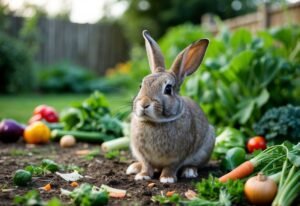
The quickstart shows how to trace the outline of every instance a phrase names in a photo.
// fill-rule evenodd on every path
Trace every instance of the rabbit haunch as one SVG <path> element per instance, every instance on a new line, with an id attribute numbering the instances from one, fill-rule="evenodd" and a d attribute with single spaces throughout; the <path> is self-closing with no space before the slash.
<path id="1" fill-rule="evenodd" d="M 160 181 L 166 183 L 174 183 L 177 179 L 177 171 L 182 168 L 182 175 L 186 177 L 197 177 L 197 168 L 204 166 L 209 160 L 214 146 L 215 136 L 213 127 L 208 123 L 207 119 L 197 103 L 186 97 L 181 97 L 178 92 L 181 85 L 185 77 L 193 73 L 199 66 L 203 58 L 208 44 L 208 40 L 204 39 L 198 41 L 190 45 L 179 54 L 171 67 L 170 71 L 165 71 L 164 59 L 158 45 L 151 37 L 145 30 L 143 33 L 145 39 L 148 58 L 152 74 L 149 75 L 144 78 L 140 90 L 133 103 L 133 111 L 131 123 L 131 149 L 134 156 L 138 161 L 129 166 L 127 170 L 127 174 L 136 174 L 135 178 L 136 180 L 152 178 L 155 169 L 161 170 Z"/>

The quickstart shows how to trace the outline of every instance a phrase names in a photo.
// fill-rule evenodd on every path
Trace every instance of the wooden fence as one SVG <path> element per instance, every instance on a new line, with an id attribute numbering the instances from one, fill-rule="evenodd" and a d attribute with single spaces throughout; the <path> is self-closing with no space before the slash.
<path id="1" fill-rule="evenodd" d="M 106 69 L 114 66 L 120 62 L 126 61 L 129 55 L 127 43 L 119 26 L 107 24 L 77 24 L 62 20 L 41 18 L 38 24 L 38 33 L 40 38 L 39 50 L 35 58 L 40 64 L 48 65 L 62 61 L 69 61 L 87 68 L 97 74 L 101 75 L 105 73 Z M 10 34 L 17 36 L 24 22 L 24 19 L 20 17 L 10 17 Z"/>
<path id="2" fill-rule="evenodd" d="M 234 30 L 238 28 L 243 27 L 248 29 L 253 32 L 266 28 L 280 26 L 288 24 L 300 24 L 300 2 L 289 4 L 284 8 L 276 6 L 275 7 L 268 4 L 265 4 L 259 8 L 257 12 L 252 13 L 234 18 L 230 19 L 224 21 L 224 23 L 230 30 Z M 213 16 L 209 14 L 202 15 L 202 25 L 213 33 L 217 33 L 218 29 L 215 22 Z"/>

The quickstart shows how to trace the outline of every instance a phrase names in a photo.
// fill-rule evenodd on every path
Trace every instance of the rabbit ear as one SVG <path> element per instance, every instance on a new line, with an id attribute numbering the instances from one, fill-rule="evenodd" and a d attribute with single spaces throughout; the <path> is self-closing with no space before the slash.
<path id="1" fill-rule="evenodd" d="M 201 63 L 205 53 L 207 47 L 209 43 L 209 39 L 202 39 L 197 41 L 190 45 L 181 52 L 176 58 L 174 62 L 171 67 L 172 72 L 176 75 L 179 81 L 179 85 L 182 83 L 185 77 L 195 72 Z"/>
<path id="2" fill-rule="evenodd" d="M 143 36 L 145 40 L 146 49 L 149 63 L 150 64 L 150 68 L 152 73 L 161 72 L 165 70 L 165 65 L 163 56 L 161 51 L 158 45 L 152 38 L 147 30 L 144 30 L 143 32 Z"/>

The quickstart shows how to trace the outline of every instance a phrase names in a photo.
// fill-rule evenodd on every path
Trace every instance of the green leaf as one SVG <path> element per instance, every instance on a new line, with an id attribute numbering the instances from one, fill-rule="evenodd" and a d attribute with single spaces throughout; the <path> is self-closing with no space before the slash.
<path id="1" fill-rule="evenodd" d="M 234 68 L 235 72 L 236 71 L 244 70 L 248 68 L 254 56 L 255 52 L 252 50 L 246 50 L 244 51 L 243 51 L 233 57 L 230 63 L 230 67 Z"/>
<path id="2" fill-rule="evenodd" d="M 249 30 L 247 30 L 243 28 L 241 28 L 234 32 L 230 40 L 230 46 L 235 50 L 239 50 L 244 49 L 246 48 L 248 44 L 252 42 L 252 36 Z"/>
<path id="3" fill-rule="evenodd" d="M 250 99 L 251 100 L 246 100 L 242 102 L 237 106 L 240 108 L 241 108 L 233 117 L 234 119 L 238 119 L 239 123 L 244 124 L 248 121 L 254 109 L 255 103 L 255 101 Z"/>
<path id="4" fill-rule="evenodd" d="M 267 89 L 263 89 L 260 94 L 256 99 L 255 101 L 259 108 L 265 104 L 268 100 L 270 96 L 269 91 L 268 93 Z"/>

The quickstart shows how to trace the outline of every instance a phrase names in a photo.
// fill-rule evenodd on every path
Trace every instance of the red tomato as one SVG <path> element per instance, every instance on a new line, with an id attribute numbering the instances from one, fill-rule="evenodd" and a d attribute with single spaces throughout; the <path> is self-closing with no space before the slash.
<path id="1" fill-rule="evenodd" d="M 253 151 L 261 149 L 262 150 L 266 149 L 267 145 L 265 144 L 267 144 L 265 138 L 260 136 L 256 136 L 254 137 L 253 137 L 248 140 L 247 147 L 249 153 L 252 153 Z"/>
<path id="2" fill-rule="evenodd" d="M 41 114 L 39 115 L 43 116 L 43 114 L 47 108 L 49 106 L 45 105 L 40 105 L 36 107 L 35 108 L 33 113 L 34 115 Z"/>
<path id="3" fill-rule="evenodd" d="M 42 119 L 46 120 L 46 121 L 51 123 L 58 122 L 59 118 L 58 119 L 58 115 L 55 109 L 52 107 L 45 105 L 41 105 L 37 106 L 34 110 L 34 116 L 39 115 L 43 118 Z"/>

